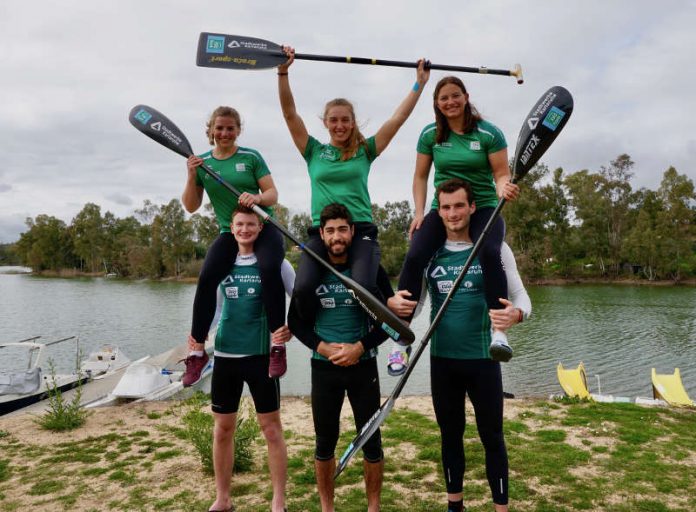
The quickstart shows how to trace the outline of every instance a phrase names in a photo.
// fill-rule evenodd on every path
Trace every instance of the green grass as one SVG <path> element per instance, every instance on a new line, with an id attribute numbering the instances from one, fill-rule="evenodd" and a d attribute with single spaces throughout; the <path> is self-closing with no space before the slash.
<path id="1" fill-rule="evenodd" d="M 505 434 L 509 457 L 511 510 L 538 511 L 684 511 L 696 509 L 696 495 L 692 492 L 696 478 L 696 412 L 692 410 L 650 409 L 628 404 L 601 404 L 586 402 L 517 402 L 516 415 L 505 421 Z M 0 435 L 0 512 L 31 508 L 51 510 L 206 510 L 214 496 L 214 481 L 203 472 L 203 464 L 190 437 L 190 410 L 209 416 L 205 396 L 196 396 L 188 402 L 151 415 L 145 408 L 137 413 L 150 422 L 148 429 L 129 430 L 112 422 L 102 435 L 61 437 L 44 446 L 10 432 Z M 382 430 L 385 458 L 385 483 L 382 495 L 382 511 L 444 511 L 445 488 L 440 461 L 440 433 L 433 418 L 396 406 Z M 289 510 L 319 512 L 313 465 L 314 439 L 310 420 L 301 431 L 285 431 L 289 448 L 287 501 Z M 252 469 L 247 473 L 236 473 L 231 485 L 238 512 L 266 511 L 272 494 L 264 441 L 254 421 L 247 442 Z M 464 491 L 468 512 L 487 512 L 492 509 L 485 471 L 485 455 L 469 408 L 465 442 L 467 466 Z M 336 482 L 336 509 L 343 512 L 364 511 L 366 505 L 360 453 Z M 339 455 L 356 433 L 344 428 L 336 451 Z M 199 423 L 210 421 L 197 416 Z"/>

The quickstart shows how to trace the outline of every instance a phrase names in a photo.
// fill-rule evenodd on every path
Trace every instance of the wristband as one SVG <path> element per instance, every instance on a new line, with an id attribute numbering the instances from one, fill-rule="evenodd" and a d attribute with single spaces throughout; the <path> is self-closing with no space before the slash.
<path id="1" fill-rule="evenodd" d="M 278 72 L 277 75 L 280 76 L 284 76 L 288 75 L 288 72 L 281 73 L 283 72 Z"/>
<path id="2" fill-rule="evenodd" d="M 419 88 L 419 85 L 417 81 L 416 81 L 413 86 L 412 90 L 415 92 L 418 92 Z"/>
<path id="3" fill-rule="evenodd" d="M 518 314 L 518 323 L 522 323 L 524 318 L 524 317 L 523 313 L 521 309 L 517 308 Z"/>

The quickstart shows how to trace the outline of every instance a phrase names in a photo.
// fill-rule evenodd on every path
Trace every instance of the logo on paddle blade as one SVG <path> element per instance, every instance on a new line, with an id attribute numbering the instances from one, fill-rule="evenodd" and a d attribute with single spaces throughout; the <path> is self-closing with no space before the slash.
<path id="1" fill-rule="evenodd" d="M 535 117 L 528 119 L 528 121 L 527 122 L 530 129 L 533 130 L 536 128 L 539 121 L 540 120 L 536 117 Z"/>
<path id="2" fill-rule="evenodd" d="M 225 40 L 224 36 L 220 36 L 208 35 L 207 40 L 206 49 L 206 53 L 220 54 L 224 54 L 224 46 Z"/>
<path id="3" fill-rule="evenodd" d="M 160 131 L 161 129 L 161 122 L 158 121 L 150 125 L 151 128 L 156 131 Z"/>
<path id="4" fill-rule="evenodd" d="M 566 113 L 554 106 L 550 110 L 546 116 L 542 124 L 551 130 L 555 131 L 564 117 Z"/>
<path id="5" fill-rule="evenodd" d="M 152 118 L 152 115 L 144 109 L 140 109 L 135 115 L 134 117 L 140 122 L 144 125 L 146 125 L 148 121 Z"/>

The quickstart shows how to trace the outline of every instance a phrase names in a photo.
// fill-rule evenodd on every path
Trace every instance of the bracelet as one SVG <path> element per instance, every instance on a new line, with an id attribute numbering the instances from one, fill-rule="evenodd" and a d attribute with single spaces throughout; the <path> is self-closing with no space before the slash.
<path id="1" fill-rule="evenodd" d="M 283 72 L 278 72 L 277 75 L 280 76 L 284 76 L 288 75 L 288 72 L 281 73 Z"/>
<path id="2" fill-rule="evenodd" d="M 517 308 L 518 314 L 518 323 L 522 323 L 524 318 L 524 316 L 522 310 L 519 308 Z"/>
<path id="3" fill-rule="evenodd" d="M 419 88 L 419 85 L 417 81 L 416 81 L 413 86 L 412 90 L 415 92 L 418 92 Z"/>

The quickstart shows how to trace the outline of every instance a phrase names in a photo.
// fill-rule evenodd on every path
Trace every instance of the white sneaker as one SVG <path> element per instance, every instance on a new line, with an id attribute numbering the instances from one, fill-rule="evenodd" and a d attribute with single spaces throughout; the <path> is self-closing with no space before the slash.
<path id="1" fill-rule="evenodd" d="M 500 362 L 507 362 L 513 357 L 513 351 L 507 341 L 507 337 L 505 333 L 501 331 L 493 331 L 492 336 L 492 340 L 489 349 L 490 356 L 492 360 Z"/>

